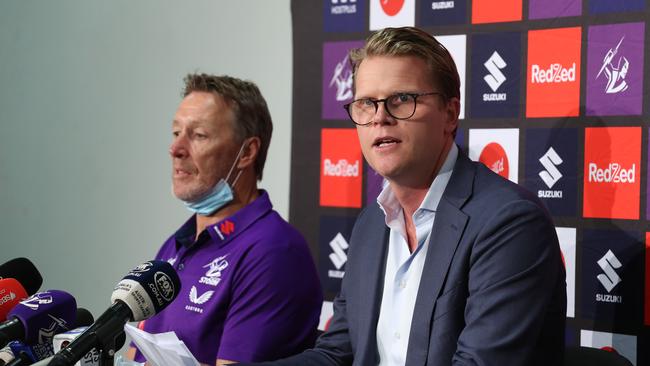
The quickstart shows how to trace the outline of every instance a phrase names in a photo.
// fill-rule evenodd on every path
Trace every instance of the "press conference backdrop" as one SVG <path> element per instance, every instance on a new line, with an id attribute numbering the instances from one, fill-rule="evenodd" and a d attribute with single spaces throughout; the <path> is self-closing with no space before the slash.
<path id="1" fill-rule="evenodd" d="M 136 1 L 70 0 L 46 1 L 0 1 L 0 263 L 19 256 L 28 257 L 35 263 L 45 279 L 42 288 L 66 290 L 75 296 L 79 306 L 89 309 L 97 318 L 108 306 L 113 287 L 130 268 L 154 256 L 162 242 L 191 215 L 171 193 L 171 170 L 168 148 L 171 138 L 171 120 L 181 99 L 182 77 L 194 71 L 231 75 L 256 82 L 267 100 L 274 122 L 274 133 L 261 186 L 269 190 L 273 204 L 284 217 L 288 217 L 291 83 L 291 31 L 290 2 L 286 0 L 197 0 L 193 1 L 149 0 Z M 187 300 L 189 288 L 178 297 Z"/>
<path id="2" fill-rule="evenodd" d="M 457 142 L 472 159 L 480 161 L 499 174 L 535 192 L 554 217 L 567 271 L 567 344 L 614 349 L 637 365 L 650 365 L 650 226 L 650 206 L 647 201 L 648 169 L 648 79 L 650 72 L 646 31 L 650 16 L 646 0 L 448 0 L 334 0 L 312 1 L 293 0 L 292 5 L 294 49 L 293 120 L 290 219 L 306 235 L 317 257 L 321 279 L 330 300 L 339 288 L 344 271 L 352 225 L 361 208 L 375 201 L 382 181 L 363 161 L 355 130 L 341 105 L 352 100 L 351 70 L 347 54 L 351 48 L 358 47 L 371 31 L 390 26 L 419 26 L 434 35 L 448 49 L 456 61 L 461 78 L 461 119 Z"/>

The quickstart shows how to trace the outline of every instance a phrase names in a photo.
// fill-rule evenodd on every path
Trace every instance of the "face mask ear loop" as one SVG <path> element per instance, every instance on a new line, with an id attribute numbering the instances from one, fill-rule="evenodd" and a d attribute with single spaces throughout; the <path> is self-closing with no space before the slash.
<path id="1" fill-rule="evenodd" d="M 245 141 L 240 148 L 240 149 L 230 169 L 226 178 L 224 179 L 227 183 L 236 165 L 245 146 Z M 233 188 L 242 173 L 242 170 L 240 170 L 232 184 Z"/>

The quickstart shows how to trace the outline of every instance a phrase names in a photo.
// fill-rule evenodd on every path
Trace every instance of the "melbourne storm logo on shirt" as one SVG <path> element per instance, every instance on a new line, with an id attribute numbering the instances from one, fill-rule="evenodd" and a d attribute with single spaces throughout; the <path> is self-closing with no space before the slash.
<path id="1" fill-rule="evenodd" d="M 209 268 L 205 275 L 199 279 L 199 283 L 208 285 L 213 286 L 217 286 L 221 280 L 222 276 L 222 271 L 226 269 L 229 264 L 226 260 L 227 254 L 216 258 L 212 261 L 204 266 L 202 268 Z"/>

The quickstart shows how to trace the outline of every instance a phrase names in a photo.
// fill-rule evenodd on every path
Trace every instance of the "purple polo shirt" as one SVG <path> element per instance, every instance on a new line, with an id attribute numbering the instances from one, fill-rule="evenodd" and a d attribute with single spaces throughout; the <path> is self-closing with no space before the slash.
<path id="1" fill-rule="evenodd" d="M 182 285 L 180 294 L 165 310 L 140 325 L 141 329 L 151 333 L 174 331 L 200 363 L 213 364 L 219 359 L 247 362 L 272 360 L 298 353 L 312 346 L 315 340 L 322 300 L 322 292 L 316 270 L 307 243 L 299 232 L 282 219 L 272 206 L 267 193 L 261 190 L 257 199 L 228 218 L 205 229 L 195 242 L 195 216 L 191 217 L 181 228 L 164 243 L 156 258 L 170 262 L 178 272 Z M 138 350 L 136 360 L 143 363 L 144 359 Z"/>

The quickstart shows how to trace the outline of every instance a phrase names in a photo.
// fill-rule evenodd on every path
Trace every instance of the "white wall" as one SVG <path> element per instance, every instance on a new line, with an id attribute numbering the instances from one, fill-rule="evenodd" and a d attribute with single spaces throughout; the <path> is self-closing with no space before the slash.
<path id="1" fill-rule="evenodd" d="M 200 1 L 144 0 L 135 1 L 71 0 L 45 1 L 0 1 L 0 263 L 19 256 L 29 257 L 45 277 L 43 289 L 59 289 L 71 292 L 80 306 L 91 310 L 95 316 L 107 308 L 112 288 L 131 267 L 153 257 L 160 245 L 190 214 L 170 194 L 170 163 L 167 151 L 171 136 L 171 120 L 178 103 L 184 75 L 195 71 L 236 76 L 256 82 L 267 99 L 274 122 L 274 132 L 262 186 L 268 190 L 277 210 L 287 219 L 288 212 L 291 106 L 291 24 L 289 0 L 204 0 Z"/>

